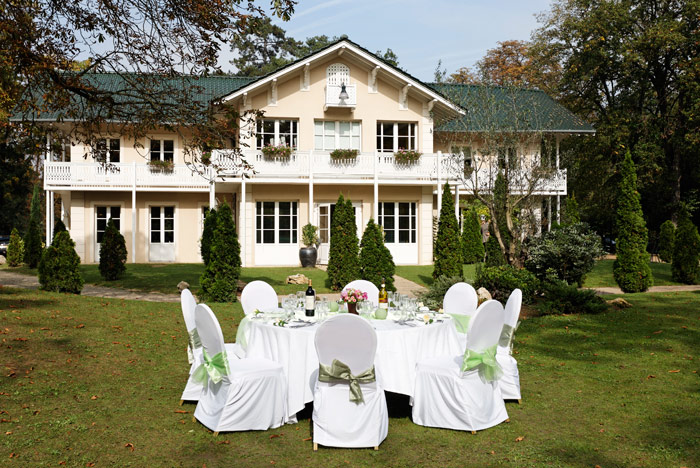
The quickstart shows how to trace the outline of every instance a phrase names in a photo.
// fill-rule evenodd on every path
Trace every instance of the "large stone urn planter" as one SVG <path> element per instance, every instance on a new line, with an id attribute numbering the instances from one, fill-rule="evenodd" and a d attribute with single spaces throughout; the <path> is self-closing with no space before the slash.
<path id="1" fill-rule="evenodd" d="M 301 248 L 299 252 L 299 256 L 302 267 L 315 267 L 317 259 L 317 248 L 313 247 L 305 247 Z"/>

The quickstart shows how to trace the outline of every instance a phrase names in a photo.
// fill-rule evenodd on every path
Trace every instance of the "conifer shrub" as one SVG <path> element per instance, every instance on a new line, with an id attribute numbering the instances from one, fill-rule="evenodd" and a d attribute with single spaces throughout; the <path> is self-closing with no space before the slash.
<path id="1" fill-rule="evenodd" d="M 205 270 L 200 279 L 200 297 L 204 300 L 215 302 L 235 302 L 237 297 L 237 290 L 241 267 L 240 246 L 237 236 L 230 206 L 225 202 L 218 207 L 216 218 L 217 222 L 216 227 L 213 233 L 208 264 L 206 264 Z"/>
<path id="2" fill-rule="evenodd" d="M 637 190 L 637 179 L 634 165 L 629 150 L 620 165 L 620 171 L 621 177 L 618 188 L 617 202 L 618 206 L 616 218 L 618 234 L 616 245 L 617 258 L 613 266 L 613 272 L 615 280 L 623 292 L 629 293 L 646 291 L 654 282 L 649 264 L 649 255 L 646 251 L 648 240 L 648 234 L 640 203 L 640 196 Z"/>
<path id="3" fill-rule="evenodd" d="M 566 202 L 565 209 L 563 213 L 562 225 L 571 225 L 575 224 L 580 223 L 580 216 L 578 204 L 573 194 L 567 197 Z"/>
<path id="4" fill-rule="evenodd" d="M 698 276 L 700 268 L 698 263 L 700 258 L 700 240 L 697 227 L 692 222 L 687 209 L 683 206 L 679 213 L 678 225 L 675 237 L 672 262 L 671 268 L 672 272 L 672 278 L 674 281 L 686 284 L 696 284 L 698 280 Z"/>
<path id="5" fill-rule="evenodd" d="M 453 197 L 447 182 L 443 187 L 442 203 L 438 223 L 438 231 L 435 243 L 433 279 L 437 279 L 441 276 L 446 276 L 450 277 L 463 275 L 462 248 L 460 234 L 457 219 L 455 215 L 455 207 Z"/>
<path id="6" fill-rule="evenodd" d="M 67 231 L 67 229 L 65 225 L 62 220 L 58 219 L 55 224 L 53 232 L 52 239 L 55 238 L 55 237 L 58 232 Z"/>
<path id="7" fill-rule="evenodd" d="M 217 212 L 215 208 L 211 208 L 206 212 L 200 246 L 200 251 L 203 262 L 205 266 L 209 263 L 211 248 L 214 232 L 217 226 Z"/>
<path id="8" fill-rule="evenodd" d="M 521 269 L 510 265 L 500 265 L 502 266 L 480 268 L 477 266 L 476 278 L 474 284 L 475 289 L 483 287 L 488 290 L 492 298 L 500 301 L 505 304 L 512 291 L 517 288 L 521 289 L 523 296 L 523 302 L 528 303 L 532 302 L 535 295 L 539 288 L 540 282 L 532 273 L 525 269 Z"/>
<path id="9" fill-rule="evenodd" d="M 541 236 L 530 240 L 527 258 L 525 264 L 526 268 L 533 273 L 542 281 L 561 280 L 569 284 L 576 284 L 580 287 L 583 283 L 586 275 L 593 269 L 596 259 L 604 255 L 600 239 L 584 222 L 575 224 L 563 225 L 558 229 L 545 233 Z"/>
<path id="10" fill-rule="evenodd" d="M 485 245 L 486 255 L 485 266 L 490 267 L 494 267 L 508 264 L 499 243 L 493 231 L 493 227 L 491 225 L 489 229 L 490 235 Z"/>
<path id="11" fill-rule="evenodd" d="M 469 209 L 463 219 L 462 246 L 462 252 L 463 262 L 467 264 L 482 262 L 484 257 L 484 247 L 482 240 L 481 229 L 477 213 L 474 209 Z"/>
<path id="12" fill-rule="evenodd" d="M 16 228 L 13 228 L 11 232 L 10 238 L 7 249 L 7 262 L 10 267 L 17 267 L 21 265 L 24 257 L 24 242 Z"/>
<path id="13" fill-rule="evenodd" d="M 331 289 L 336 291 L 340 290 L 349 282 L 360 278 L 361 274 L 359 259 L 359 243 L 354 211 L 351 200 L 345 200 L 341 193 L 337 201 L 331 222 L 329 257 L 327 271 Z"/>
<path id="14" fill-rule="evenodd" d="M 672 221 L 668 220 L 660 225 L 658 249 L 659 258 L 663 261 L 669 263 L 673 260 L 674 243 L 676 232 L 676 228 Z"/>
<path id="15" fill-rule="evenodd" d="M 607 311 L 608 306 L 604 299 L 597 295 L 594 290 L 586 289 L 580 289 L 575 285 L 570 285 L 563 281 L 556 280 L 544 282 L 542 286 L 544 296 L 544 300 L 539 307 L 540 312 L 544 315 L 551 314 L 598 314 Z"/>
<path id="16" fill-rule="evenodd" d="M 379 226 L 375 223 L 373 219 L 370 219 L 363 234 L 360 246 L 359 260 L 361 273 L 361 278 L 371 282 L 380 288 L 383 280 L 387 291 L 396 291 L 393 282 L 393 278 L 395 271 L 395 266 L 391 253 L 384 243 L 383 235 Z"/>
<path id="17" fill-rule="evenodd" d="M 43 226 L 41 218 L 41 195 L 39 186 L 35 185 L 30 207 L 30 217 L 28 229 L 25 236 L 24 245 L 24 262 L 31 268 L 36 268 L 42 257 L 42 242 Z"/>
<path id="18" fill-rule="evenodd" d="M 80 259 L 75 250 L 75 244 L 67 231 L 60 231 L 56 236 L 52 243 L 44 252 L 38 267 L 38 273 L 41 289 L 48 291 L 73 293 L 74 294 L 80 294 L 84 283 L 79 271 Z"/>
<path id="19" fill-rule="evenodd" d="M 113 281 L 119 278 L 126 270 L 127 251 L 124 237 L 116 227 L 112 219 L 110 218 L 105 229 L 100 248 L 100 253 L 99 270 L 102 277 L 109 281 Z"/>

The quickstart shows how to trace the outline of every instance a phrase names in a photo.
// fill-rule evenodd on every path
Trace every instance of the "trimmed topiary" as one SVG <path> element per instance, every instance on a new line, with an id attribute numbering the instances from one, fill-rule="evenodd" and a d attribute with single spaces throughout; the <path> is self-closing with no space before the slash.
<path id="1" fill-rule="evenodd" d="M 241 267 L 240 246 L 236 232 L 231 209 L 225 201 L 217 210 L 217 224 L 213 234 L 209 260 L 200 279 L 201 290 L 200 295 L 202 299 L 214 302 L 235 302 L 237 298 L 237 290 Z"/>
<path id="2" fill-rule="evenodd" d="M 679 213 L 678 225 L 675 237 L 672 263 L 671 267 L 673 280 L 685 284 L 696 284 L 698 280 L 700 253 L 700 239 L 697 228 L 692 222 L 687 209 L 683 206 Z"/>
<path id="3" fill-rule="evenodd" d="M 517 288 L 521 289 L 523 296 L 523 302 L 528 303 L 532 302 L 535 294 L 539 288 L 540 282 L 533 274 L 525 269 L 521 269 L 510 265 L 503 265 L 495 267 L 477 268 L 476 279 L 474 283 L 474 288 L 477 289 L 483 287 L 489 291 L 493 298 L 505 303 L 513 290 Z"/>
<path id="4" fill-rule="evenodd" d="M 10 267 L 17 267 L 21 265 L 24 257 L 24 242 L 18 232 L 16 228 L 13 228 L 11 232 L 9 243 L 7 249 L 7 262 Z"/>
<path id="5" fill-rule="evenodd" d="M 450 277 L 455 276 L 463 277 L 462 248 L 458 224 L 455 214 L 455 206 L 448 182 L 444 184 L 443 189 L 442 202 L 438 224 L 438 231 L 435 243 L 433 279 L 442 276 L 446 276 Z"/>
<path id="6" fill-rule="evenodd" d="M 340 290 L 349 282 L 360 278 L 359 249 L 359 241 L 357 237 L 357 230 L 355 216 L 351 201 L 344 199 L 342 193 L 338 199 L 332 216 L 331 225 L 329 255 L 327 271 L 331 289 L 336 291 Z"/>
<path id="7" fill-rule="evenodd" d="M 54 226 L 53 234 L 52 239 L 55 238 L 55 237 L 58 232 L 67 231 L 67 229 L 65 225 L 61 219 L 57 220 Z"/>
<path id="8" fill-rule="evenodd" d="M 660 260 L 669 263 L 673 260 L 674 243 L 676 232 L 676 228 L 672 221 L 668 220 L 660 225 L 658 252 Z"/>
<path id="9" fill-rule="evenodd" d="M 646 251 L 648 240 L 648 234 L 640 203 L 640 196 L 637 190 L 637 179 L 634 165 L 629 150 L 620 165 L 621 179 L 618 188 L 617 204 L 618 203 L 616 219 L 618 234 L 616 245 L 617 258 L 613 266 L 613 272 L 615 280 L 623 292 L 629 293 L 646 291 L 654 282 L 649 264 L 649 255 Z"/>
<path id="10" fill-rule="evenodd" d="M 380 288 L 383 280 L 387 291 L 396 291 L 393 282 L 393 278 L 395 271 L 395 265 L 389 249 L 385 246 L 382 232 L 379 226 L 375 223 L 373 219 L 370 219 L 363 234 L 360 246 L 359 260 L 361 272 L 361 278 L 371 282 Z"/>
<path id="11" fill-rule="evenodd" d="M 117 280 L 126 270 L 127 251 L 124 237 L 115 226 L 113 220 L 110 218 L 105 229 L 100 248 L 100 253 L 99 270 L 102 277 L 109 281 Z"/>
<path id="12" fill-rule="evenodd" d="M 84 283 L 79 271 L 80 259 L 74 248 L 75 244 L 67 231 L 60 231 L 56 236 L 52 244 L 44 252 L 38 267 L 38 273 L 41 289 L 48 291 L 73 293 L 74 294 L 80 294 Z"/>
<path id="13" fill-rule="evenodd" d="M 489 228 L 490 235 L 486 243 L 485 249 L 486 251 L 486 256 L 485 265 L 488 267 L 493 267 L 507 264 L 507 262 L 499 243 L 495 236 L 493 232 L 493 228 L 492 224 Z"/>
<path id="14" fill-rule="evenodd" d="M 481 229 L 477 213 L 473 208 L 467 211 L 463 221 L 463 230 L 461 238 L 462 246 L 462 252 L 463 262 L 467 264 L 482 262 L 484 257 L 484 247 L 482 240 Z"/>
<path id="15" fill-rule="evenodd" d="M 217 226 L 217 213 L 215 208 L 212 208 L 206 212 L 200 246 L 201 257 L 205 266 L 209 263 L 211 248 L 214 232 Z"/>
<path id="16" fill-rule="evenodd" d="M 31 268 L 36 268 L 42 257 L 42 243 L 43 225 L 41 219 L 41 195 L 39 186 L 35 185 L 31 202 L 30 217 L 28 229 L 24 241 L 24 262 Z"/>

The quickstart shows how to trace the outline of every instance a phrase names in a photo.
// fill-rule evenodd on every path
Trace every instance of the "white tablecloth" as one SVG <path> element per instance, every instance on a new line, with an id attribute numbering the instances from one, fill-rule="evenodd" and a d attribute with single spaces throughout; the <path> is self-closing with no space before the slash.
<path id="1" fill-rule="evenodd" d="M 370 321 L 377 331 L 378 343 L 375 364 L 377 378 L 385 390 L 412 396 L 414 388 L 416 362 L 426 358 L 442 356 L 454 356 L 463 352 L 453 323 L 450 319 L 442 323 L 412 326 L 399 325 L 392 321 L 378 321 Z M 283 328 L 259 321 L 251 321 L 247 342 L 247 356 L 270 359 L 283 365 L 288 382 L 288 408 L 291 416 L 302 410 L 306 403 L 313 401 L 313 388 L 319 365 L 314 343 L 314 335 L 319 325 L 297 328 Z"/>

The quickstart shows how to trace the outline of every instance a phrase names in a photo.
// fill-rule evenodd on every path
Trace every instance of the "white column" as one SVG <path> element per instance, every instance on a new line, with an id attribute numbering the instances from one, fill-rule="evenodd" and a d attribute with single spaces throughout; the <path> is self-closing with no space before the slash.
<path id="1" fill-rule="evenodd" d="M 552 205 L 551 207 L 552 198 L 550 195 L 547 200 L 547 210 L 548 228 L 548 232 L 551 231 L 551 227 Z"/>
<path id="2" fill-rule="evenodd" d="M 556 167 L 557 171 L 559 170 L 560 166 L 560 138 L 558 135 L 556 138 Z"/>
<path id="3" fill-rule="evenodd" d="M 436 163 L 437 165 L 436 169 L 437 179 L 437 205 L 438 219 L 440 213 L 442 198 L 442 189 L 441 172 L 442 152 L 438 150 L 437 155 Z"/>
<path id="4" fill-rule="evenodd" d="M 308 223 L 314 224 L 313 218 L 314 210 L 314 197 L 313 174 L 313 151 L 310 149 L 308 158 L 309 158 L 308 166 L 309 176 L 309 191 L 308 214 Z"/>
<path id="5" fill-rule="evenodd" d="M 247 250 L 246 237 L 246 180 L 243 176 L 241 179 L 241 194 L 239 222 L 239 239 L 241 247 L 241 266 L 247 266 L 246 255 Z"/>
<path id="6" fill-rule="evenodd" d="M 556 202 L 557 216 L 557 223 L 559 223 L 561 222 L 561 218 L 560 214 L 561 210 L 560 195 L 558 195 L 556 196 L 557 200 Z"/>
<path id="7" fill-rule="evenodd" d="M 455 215 L 457 219 L 459 226 L 460 216 L 459 202 L 460 198 L 460 190 L 458 182 L 455 187 Z"/>
<path id="8" fill-rule="evenodd" d="M 379 153 L 375 151 L 374 156 L 374 171 L 373 194 L 373 212 L 372 217 L 377 224 L 379 222 L 378 217 L 378 175 L 379 157 Z"/>
<path id="9" fill-rule="evenodd" d="M 55 213 L 54 192 L 50 191 L 49 201 L 50 211 L 50 232 L 51 240 L 53 237 L 53 233 L 55 226 Z"/>
<path id="10" fill-rule="evenodd" d="M 46 207 L 45 214 L 46 218 L 45 227 L 45 244 L 47 248 L 51 243 L 51 239 L 50 216 L 50 190 L 45 190 Z"/>
<path id="11" fill-rule="evenodd" d="M 136 193 L 136 178 L 137 166 L 135 161 L 133 165 L 132 197 L 131 204 L 132 224 L 131 251 L 132 263 L 136 263 L 136 248 L 137 232 L 138 228 L 137 223 Z"/>

